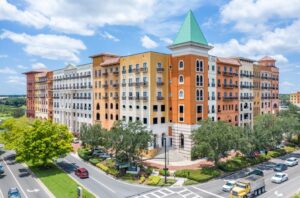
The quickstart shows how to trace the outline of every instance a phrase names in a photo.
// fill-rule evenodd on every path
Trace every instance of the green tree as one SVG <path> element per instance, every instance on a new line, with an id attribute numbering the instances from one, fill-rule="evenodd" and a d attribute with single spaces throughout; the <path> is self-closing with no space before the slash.
<path id="1" fill-rule="evenodd" d="M 140 160 L 142 151 L 148 149 L 149 144 L 152 142 L 152 135 L 151 131 L 147 130 L 146 126 L 139 122 L 131 122 L 127 123 L 120 121 L 115 123 L 109 134 L 109 140 L 110 146 L 115 153 L 116 158 L 118 162 L 136 162 Z"/>
<path id="2" fill-rule="evenodd" d="M 80 138 L 83 143 L 92 147 L 93 151 L 97 146 L 101 146 L 105 148 L 107 147 L 107 130 L 101 127 L 102 126 L 98 124 L 92 125 L 83 124 L 80 129 Z"/>
<path id="3" fill-rule="evenodd" d="M 13 110 L 12 115 L 14 118 L 18 118 L 24 116 L 25 112 L 24 109 L 20 108 L 17 108 Z"/>
<path id="4" fill-rule="evenodd" d="M 6 130 L 3 137 L 5 144 L 7 147 L 16 151 L 16 159 L 22 161 L 31 161 L 33 165 L 46 166 L 54 160 L 68 153 L 72 150 L 71 143 L 72 139 L 72 135 L 68 130 L 66 126 L 61 125 L 47 121 L 37 120 L 31 121 L 26 118 L 21 118 L 19 119 L 10 119 L 4 122 L 3 126 Z"/>
<path id="5" fill-rule="evenodd" d="M 239 141 L 242 136 L 240 128 L 224 122 L 222 121 L 215 122 L 209 119 L 200 122 L 201 126 L 194 130 L 193 131 L 191 136 L 194 143 L 192 150 L 192 157 L 197 158 L 206 157 L 213 160 L 217 163 L 220 158 L 227 156 L 229 151 L 233 149 L 236 150 L 240 148 L 241 144 Z"/>

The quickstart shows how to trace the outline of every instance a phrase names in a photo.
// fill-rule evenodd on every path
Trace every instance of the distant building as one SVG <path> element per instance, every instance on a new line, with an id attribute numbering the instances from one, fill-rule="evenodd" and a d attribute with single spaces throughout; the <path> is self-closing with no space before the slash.
<path id="1" fill-rule="evenodd" d="M 300 92 L 295 92 L 297 93 L 291 93 L 290 96 L 290 103 L 291 103 L 299 107 L 300 107 Z"/>

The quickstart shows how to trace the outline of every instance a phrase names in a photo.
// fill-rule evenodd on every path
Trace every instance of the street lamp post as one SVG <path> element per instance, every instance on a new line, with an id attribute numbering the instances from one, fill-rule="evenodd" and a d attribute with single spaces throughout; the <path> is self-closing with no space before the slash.
<path id="1" fill-rule="evenodd" d="M 166 143 L 166 138 L 165 136 L 163 140 L 164 142 L 165 156 L 165 165 L 164 170 L 165 184 L 167 184 L 167 170 L 168 172 L 167 163 L 167 153 L 166 148 L 167 150 Z"/>

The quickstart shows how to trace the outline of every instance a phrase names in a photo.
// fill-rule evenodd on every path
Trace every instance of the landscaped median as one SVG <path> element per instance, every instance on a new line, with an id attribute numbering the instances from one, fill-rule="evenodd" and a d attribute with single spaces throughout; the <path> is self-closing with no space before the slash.
<path id="1" fill-rule="evenodd" d="M 77 190 L 78 184 L 63 171 L 54 165 L 51 165 L 47 167 L 43 168 L 35 167 L 30 165 L 30 163 L 27 163 L 32 172 L 38 177 L 51 192 L 56 198 L 72 198 L 77 197 Z M 85 189 L 81 186 L 83 189 L 83 198 L 94 198 L 95 196 L 90 193 Z"/>

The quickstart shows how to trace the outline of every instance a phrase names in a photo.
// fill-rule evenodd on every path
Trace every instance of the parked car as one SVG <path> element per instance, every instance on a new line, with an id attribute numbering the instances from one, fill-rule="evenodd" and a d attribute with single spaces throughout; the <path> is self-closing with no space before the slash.
<path id="1" fill-rule="evenodd" d="M 223 185 L 222 190 L 225 192 L 230 192 L 234 186 L 236 182 L 236 181 L 231 180 L 227 180 L 225 184 Z"/>
<path id="2" fill-rule="evenodd" d="M 111 158 L 111 155 L 107 153 L 100 153 L 96 155 L 94 155 L 100 158 L 107 159 L 107 158 Z"/>
<path id="3" fill-rule="evenodd" d="M 83 168 L 79 168 L 75 170 L 75 175 L 82 179 L 87 178 L 89 178 L 89 174 L 87 170 L 88 169 Z"/>
<path id="4" fill-rule="evenodd" d="M 19 169 L 19 173 L 20 171 L 19 176 L 20 177 L 26 177 L 30 175 L 30 173 L 28 169 L 22 168 L 23 169 Z"/>
<path id="5" fill-rule="evenodd" d="M 285 170 L 287 170 L 287 168 L 288 168 L 286 164 L 280 163 L 279 163 L 275 165 L 274 170 L 275 171 L 281 172 Z"/>
<path id="6" fill-rule="evenodd" d="M 298 165 L 298 161 L 297 158 L 293 157 L 288 158 L 287 161 L 286 159 L 284 163 L 288 166 L 293 166 Z"/>
<path id="7" fill-rule="evenodd" d="M 104 153 L 103 150 L 99 149 L 94 149 L 92 153 L 93 157 L 94 156 Z"/>
<path id="8" fill-rule="evenodd" d="M 8 192 L 8 198 L 21 198 L 21 196 L 19 190 L 16 188 L 10 188 Z"/>
<path id="9" fill-rule="evenodd" d="M 286 173 L 277 173 L 272 177 L 271 181 L 275 183 L 281 183 L 288 180 L 288 174 Z"/>
<path id="10" fill-rule="evenodd" d="M 0 174 L 4 174 L 4 168 L 2 164 L 0 162 Z"/>
<path id="11" fill-rule="evenodd" d="M 251 170 L 245 175 L 248 176 L 253 175 L 264 176 L 264 172 L 262 170 L 258 169 L 253 169 L 255 170 Z"/>

